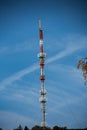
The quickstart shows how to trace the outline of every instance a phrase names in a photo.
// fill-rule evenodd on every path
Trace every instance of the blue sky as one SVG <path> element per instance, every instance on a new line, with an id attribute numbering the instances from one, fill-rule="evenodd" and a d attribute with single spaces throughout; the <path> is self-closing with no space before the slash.
<path id="1" fill-rule="evenodd" d="M 69 128 L 83 128 L 87 127 L 87 88 L 84 83 L 81 70 L 77 70 L 77 63 L 80 58 L 87 56 L 87 4 L 86 0 L 40 0 L 0 0 L 0 126 L 5 130 L 11 130 L 17 127 L 20 123 L 23 127 L 26 125 L 30 128 L 35 125 L 40 125 L 41 121 L 41 107 L 39 101 L 40 95 L 39 91 L 41 86 L 39 79 L 40 72 L 39 65 L 39 60 L 36 55 L 39 53 L 39 40 L 38 19 L 41 18 L 44 34 L 44 46 L 45 52 L 49 55 L 46 59 L 45 71 L 46 77 L 45 83 L 45 87 L 47 91 L 47 99 L 48 101 L 46 107 L 47 109 L 46 118 L 48 126 L 53 127 L 54 125 L 65 126 Z"/>

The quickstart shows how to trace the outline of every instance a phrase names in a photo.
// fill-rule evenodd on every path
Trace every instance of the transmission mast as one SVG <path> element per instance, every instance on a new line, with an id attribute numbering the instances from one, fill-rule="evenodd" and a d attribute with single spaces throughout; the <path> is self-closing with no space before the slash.
<path id="1" fill-rule="evenodd" d="M 41 22 L 41 20 L 39 20 L 39 30 L 40 44 L 40 51 L 38 55 L 38 56 L 40 60 L 39 62 L 40 66 L 40 74 L 41 88 L 40 93 L 41 95 L 40 100 L 42 112 L 42 120 L 41 125 L 43 128 L 44 130 L 46 126 L 46 102 L 47 100 L 45 96 L 46 94 L 45 85 L 44 87 L 45 76 L 44 71 L 45 59 L 47 55 L 48 54 L 44 53 L 43 42 L 43 32 Z"/>

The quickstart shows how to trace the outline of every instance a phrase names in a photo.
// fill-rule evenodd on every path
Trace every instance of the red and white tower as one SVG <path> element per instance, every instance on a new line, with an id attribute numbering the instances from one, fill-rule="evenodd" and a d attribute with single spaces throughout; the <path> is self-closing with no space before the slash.
<path id="1" fill-rule="evenodd" d="M 46 126 L 46 102 L 47 100 L 45 96 L 46 94 L 45 86 L 44 85 L 45 77 L 44 70 L 45 60 L 44 60 L 47 55 L 46 54 L 45 52 L 44 54 L 43 41 L 43 32 L 41 22 L 39 19 L 39 30 L 40 44 L 40 54 L 39 52 L 38 56 L 40 60 L 39 65 L 40 63 L 40 75 L 41 85 L 41 89 L 40 93 L 41 95 L 40 100 L 42 112 L 42 120 L 41 125 L 43 128 L 43 130 Z"/>

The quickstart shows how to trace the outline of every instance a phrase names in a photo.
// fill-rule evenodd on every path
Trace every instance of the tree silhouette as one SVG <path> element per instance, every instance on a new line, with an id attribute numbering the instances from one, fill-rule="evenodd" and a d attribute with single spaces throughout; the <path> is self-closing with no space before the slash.
<path id="1" fill-rule="evenodd" d="M 58 126 L 54 126 L 53 129 L 54 130 L 59 130 L 59 127 Z"/>
<path id="2" fill-rule="evenodd" d="M 22 126 L 20 125 L 19 124 L 18 128 L 14 129 L 15 130 L 23 130 Z"/>
<path id="3" fill-rule="evenodd" d="M 25 130 L 29 130 L 29 129 L 26 125 L 24 129 Z"/>
<path id="4" fill-rule="evenodd" d="M 32 130 L 41 130 L 41 127 L 37 125 L 33 127 L 32 126 Z"/>
<path id="5" fill-rule="evenodd" d="M 63 127 L 55 126 L 54 125 L 53 130 L 67 130 L 67 127 Z"/>

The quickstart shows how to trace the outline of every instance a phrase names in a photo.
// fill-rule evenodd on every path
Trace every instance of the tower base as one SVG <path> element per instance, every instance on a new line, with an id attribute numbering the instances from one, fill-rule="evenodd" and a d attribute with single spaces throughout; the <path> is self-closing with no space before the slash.
<path id="1" fill-rule="evenodd" d="M 47 123 L 45 122 L 41 122 L 41 126 L 44 127 L 46 127 Z"/>

